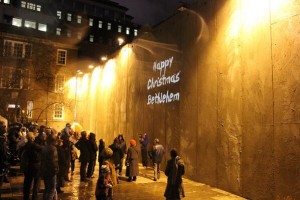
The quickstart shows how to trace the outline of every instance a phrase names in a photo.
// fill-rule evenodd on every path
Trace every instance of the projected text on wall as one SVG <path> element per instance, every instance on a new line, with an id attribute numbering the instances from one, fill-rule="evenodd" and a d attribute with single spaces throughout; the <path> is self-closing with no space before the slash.
<path id="1" fill-rule="evenodd" d="M 166 76 L 166 71 L 171 68 L 173 61 L 173 57 L 172 57 L 162 61 L 155 61 L 153 64 L 153 72 L 157 75 L 159 72 L 159 76 L 155 78 L 153 77 L 149 79 L 148 78 L 147 86 L 147 90 L 151 91 L 151 90 L 165 86 L 175 84 L 179 82 L 180 80 L 180 71 L 176 73 Z M 148 96 L 148 100 L 147 105 L 156 104 L 171 103 L 169 102 L 179 101 L 180 97 L 180 93 L 178 92 L 171 92 L 167 89 L 166 91 L 162 91 L 156 92 L 153 94 L 149 94 Z"/>

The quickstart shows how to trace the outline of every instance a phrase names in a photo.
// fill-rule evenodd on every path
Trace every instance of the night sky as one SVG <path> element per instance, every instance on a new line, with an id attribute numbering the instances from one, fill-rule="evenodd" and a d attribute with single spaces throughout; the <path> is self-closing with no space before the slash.
<path id="1" fill-rule="evenodd" d="M 120 5 L 128 8 L 127 14 L 132 16 L 133 18 L 134 16 L 133 22 L 142 25 L 154 25 L 167 18 L 174 14 L 182 1 L 183 0 L 111 0 L 118 3 L 120 4 Z"/>

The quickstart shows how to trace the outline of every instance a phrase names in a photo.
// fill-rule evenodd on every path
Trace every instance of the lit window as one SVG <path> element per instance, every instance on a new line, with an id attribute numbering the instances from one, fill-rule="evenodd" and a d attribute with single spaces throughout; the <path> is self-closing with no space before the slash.
<path id="1" fill-rule="evenodd" d="M 103 26 L 103 22 L 101 21 L 99 21 L 98 26 L 100 28 L 104 27 Z"/>
<path id="2" fill-rule="evenodd" d="M 35 4 L 31 3 L 27 3 L 27 8 L 33 10 L 35 10 Z"/>
<path id="3" fill-rule="evenodd" d="M 93 19 L 91 17 L 89 20 L 89 26 L 93 26 Z"/>
<path id="4" fill-rule="evenodd" d="M 67 37 L 71 37 L 71 31 L 69 29 L 67 32 Z"/>
<path id="5" fill-rule="evenodd" d="M 65 50 L 58 49 L 57 52 L 57 64 L 60 65 L 65 65 L 66 63 L 67 55 L 67 51 Z"/>
<path id="6" fill-rule="evenodd" d="M 32 118 L 33 103 L 33 101 L 27 101 L 27 118 Z"/>
<path id="7" fill-rule="evenodd" d="M 130 33 L 130 28 L 128 26 L 126 29 L 126 34 L 129 35 Z"/>
<path id="8" fill-rule="evenodd" d="M 62 18 L 62 14 L 61 11 L 57 11 L 57 15 L 58 19 L 61 19 Z"/>
<path id="9" fill-rule="evenodd" d="M 18 18 L 13 18 L 12 23 L 13 26 L 21 27 L 22 25 L 22 19 Z"/>
<path id="10" fill-rule="evenodd" d="M 90 35 L 89 41 L 92 42 L 94 42 L 94 36 L 92 35 Z"/>
<path id="11" fill-rule="evenodd" d="M 55 81 L 55 92 L 62 93 L 63 93 L 64 89 L 65 79 L 63 75 L 57 75 Z"/>
<path id="12" fill-rule="evenodd" d="M 108 23 L 107 26 L 107 30 L 111 30 L 111 23 Z"/>
<path id="13" fill-rule="evenodd" d="M 61 28 L 56 28 L 56 35 L 61 35 Z"/>
<path id="14" fill-rule="evenodd" d="M 26 8 L 26 2 L 25 1 L 21 1 L 21 6 L 22 8 Z"/>
<path id="15" fill-rule="evenodd" d="M 77 39 L 80 40 L 82 39 L 82 34 L 83 33 L 79 32 L 77 34 Z"/>
<path id="16" fill-rule="evenodd" d="M 36 5 L 36 11 L 39 11 L 40 13 L 41 9 L 41 5 Z"/>
<path id="17" fill-rule="evenodd" d="M 67 16 L 67 21 L 72 21 L 72 14 L 68 13 Z"/>
<path id="18" fill-rule="evenodd" d="M 120 34 L 122 30 L 122 26 L 120 25 L 118 25 L 118 31 Z"/>
<path id="19" fill-rule="evenodd" d="M 25 20 L 24 26 L 27 28 L 31 28 L 36 29 L 36 22 Z"/>
<path id="20" fill-rule="evenodd" d="M 134 29 L 134 36 L 137 36 L 138 34 L 138 30 L 136 29 Z"/>
<path id="21" fill-rule="evenodd" d="M 38 26 L 38 30 L 45 32 L 47 31 L 47 26 L 48 25 L 39 23 Z"/>
<path id="22" fill-rule="evenodd" d="M 63 104 L 57 103 L 55 104 L 54 105 L 54 114 L 53 118 L 56 119 L 63 119 Z"/>
<path id="23" fill-rule="evenodd" d="M 80 24 L 81 24 L 82 20 L 82 17 L 78 15 L 77 18 L 77 23 Z"/>
<path id="24" fill-rule="evenodd" d="M 10 4 L 10 0 L 4 0 L 3 2 L 6 4 Z"/>

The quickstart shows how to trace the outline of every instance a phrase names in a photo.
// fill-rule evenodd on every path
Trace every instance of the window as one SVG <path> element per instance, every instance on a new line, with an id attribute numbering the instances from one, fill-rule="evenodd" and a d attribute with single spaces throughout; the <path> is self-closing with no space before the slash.
<path id="1" fill-rule="evenodd" d="M 82 34 L 83 33 L 79 32 L 77 34 L 77 39 L 80 40 L 82 39 Z"/>
<path id="2" fill-rule="evenodd" d="M 101 28 L 103 27 L 103 22 L 101 21 L 98 22 L 98 27 Z"/>
<path id="3" fill-rule="evenodd" d="M 21 1 L 21 6 L 22 8 L 26 8 L 26 2 L 25 1 Z"/>
<path id="4" fill-rule="evenodd" d="M 57 52 L 57 64 L 60 65 L 65 65 L 66 63 L 67 55 L 67 51 L 65 50 L 58 49 Z"/>
<path id="5" fill-rule="evenodd" d="M 10 0 L 4 0 L 3 2 L 6 4 L 10 4 Z"/>
<path id="6" fill-rule="evenodd" d="M 54 104 L 54 114 L 53 118 L 56 119 L 63 119 L 63 104 L 59 103 L 55 103 L 57 104 Z"/>
<path id="7" fill-rule="evenodd" d="M 77 23 L 80 24 L 81 24 L 82 20 L 82 17 L 78 15 L 77 18 Z"/>
<path id="8" fill-rule="evenodd" d="M 36 5 L 36 11 L 42 12 L 41 11 L 41 5 Z"/>
<path id="9" fill-rule="evenodd" d="M 25 20 L 24 26 L 27 28 L 31 28 L 36 29 L 36 22 Z"/>
<path id="10" fill-rule="evenodd" d="M 57 75 L 55 81 L 55 92 L 62 93 L 63 93 L 64 89 L 65 80 L 63 75 Z"/>
<path id="11" fill-rule="evenodd" d="M 61 35 L 61 28 L 56 28 L 56 35 Z"/>
<path id="12" fill-rule="evenodd" d="M 111 30 L 111 23 L 107 23 L 107 30 Z"/>
<path id="13" fill-rule="evenodd" d="M 89 26 L 93 26 L 93 19 L 91 18 L 89 18 Z"/>
<path id="14" fill-rule="evenodd" d="M 118 25 L 118 31 L 120 34 L 122 30 L 122 26 L 120 25 Z"/>
<path id="15" fill-rule="evenodd" d="M 67 37 L 71 37 L 71 31 L 69 30 L 67 30 Z"/>
<path id="16" fill-rule="evenodd" d="M 20 58 L 30 58 L 31 56 L 31 44 L 26 43 L 17 41 L 9 40 L 4 40 L 4 47 L 3 56 L 10 56 Z"/>
<path id="17" fill-rule="evenodd" d="M 137 36 L 138 34 L 138 30 L 136 29 L 134 29 L 134 36 Z"/>
<path id="18" fill-rule="evenodd" d="M 128 26 L 126 29 L 126 34 L 129 35 L 130 33 L 130 28 Z"/>
<path id="19" fill-rule="evenodd" d="M 23 89 L 28 89 L 29 83 L 29 70 L 24 70 L 13 68 L 1 66 L 0 69 L 0 88 L 20 89 L 25 88 Z"/>
<path id="20" fill-rule="evenodd" d="M 27 101 L 27 118 L 32 118 L 33 103 L 33 101 Z"/>
<path id="21" fill-rule="evenodd" d="M 94 42 L 94 35 L 90 35 L 89 41 L 92 42 Z"/>
<path id="22" fill-rule="evenodd" d="M 62 18 L 62 14 L 61 11 L 57 11 L 57 15 L 58 19 L 61 19 Z"/>
<path id="23" fill-rule="evenodd" d="M 67 21 L 72 21 L 72 14 L 68 13 L 67 16 Z"/>
<path id="24" fill-rule="evenodd" d="M 31 3 L 27 3 L 27 9 L 34 10 L 35 10 L 35 4 Z"/>
<path id="25" fill-rule="evenodd" d="M 22 25 L 22 19 L 18 18 L 13 18 L 12 23 L 13 26 L 21 27 Z"/>
<path id="26" fill-rule="evenodd" d="M 48 25 L 39 23 L 38 26 L 38 30 L 45 32 L 47 31 L 47 26 Z"/>

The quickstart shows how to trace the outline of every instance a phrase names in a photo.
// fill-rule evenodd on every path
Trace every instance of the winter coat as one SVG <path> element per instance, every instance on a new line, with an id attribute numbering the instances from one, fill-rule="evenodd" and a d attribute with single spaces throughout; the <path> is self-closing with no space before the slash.
<path id="1" fill-rule="evenodd" d="M 89 140 L 91 149 L 90 156 L 90 161 L 96 161 L 97 153 L 98 149 L 95 139 L 95 134 L 91 133 L 90 135 L 90 139 Z"/>
<path id="2" fill-rule="evenodd" d="M 164 195 L 167 199 L 180 199 L 182 195 L 183 197 L 184 195 L 184 193 L 182 185 L 182 175 L 184 175 L 185 171 L 184 164 L 180 157 L 178 156 L 175 158 L 171 158 L 173 159 L 168 160 L 166 168 L 165 173 L 168 178 L 167 180 L 167 184 L 166 189 Z"/>
<path id="3" fill-rule="evenodd" d="M 21 152 L 25 154 L 22 156 L 21 157 L 21 161 L 22 163 L 25 155 L 27 160 L 27 165 L 24 172 L 26 173 L 28 169 L 29 170 L 33 170 L 37 172 L 39 171 L 41 167 L 42 155 L 42 146 L 39 145 L 34 142 L 30 141 L 28 141 L 22 149 L 21 147 Z"/>
<path id="4" fill-rule="evenodd" d="M 163 145 L 159 144 L 155 144 L 153 147 L 152 152 L 151 154 L 153 163 L 161 163 L 162 161 L 163 156 L 165 152 Z"/>
<path id="5" fill-rule="evenodd" d="M 122 155 L 123 155 L 121 150 L 119 144 L 115 143 L 112 144 L 108 147 L 111 148 L 113 152 L 113 154 L 112 158 L 116 167 L 120 165 L 121 163 Z"/>
<path id="6" fill-rule="evenodd" d="M 42 173 L 44 177 L 52 177 L 58 173 L 59 166 L 58 163 L 58 157 L 57 148 L 53 145 L 47 145 L 45 148 L 44 155 L 43 153 L 42 168 Z"/>
<path id="7" fill-rule="evenodd" d="M 101 139 L 99 143 L 98 154 L 98 158 L 99 166 L 101 166 L 103 162 L 104 158 L 103 156 L 103 152 L 105 148 L 105 142 Z"/>
<path id="8" fill-rule="evenodd" d="M 129 177 L 136 176 L 139 174 L 138 161 L 139 160 L 138 155 L 138 151 L 136 147 L 137 146 L 132 146 L 130 147 L 129 147 L 127 152 L 126 163 L 130 164 L 129 165 Z"/>
<path id="9" fill-rule="evenodd" d="M 75 147 L 79 149 L 80 151 L 79 161 L 81 162 L 88 163 L 90 161 L 91 151 L 91 146 L 89 141 L 85 138 L 80 138 L 78 142 L 75 145 Z"/>

